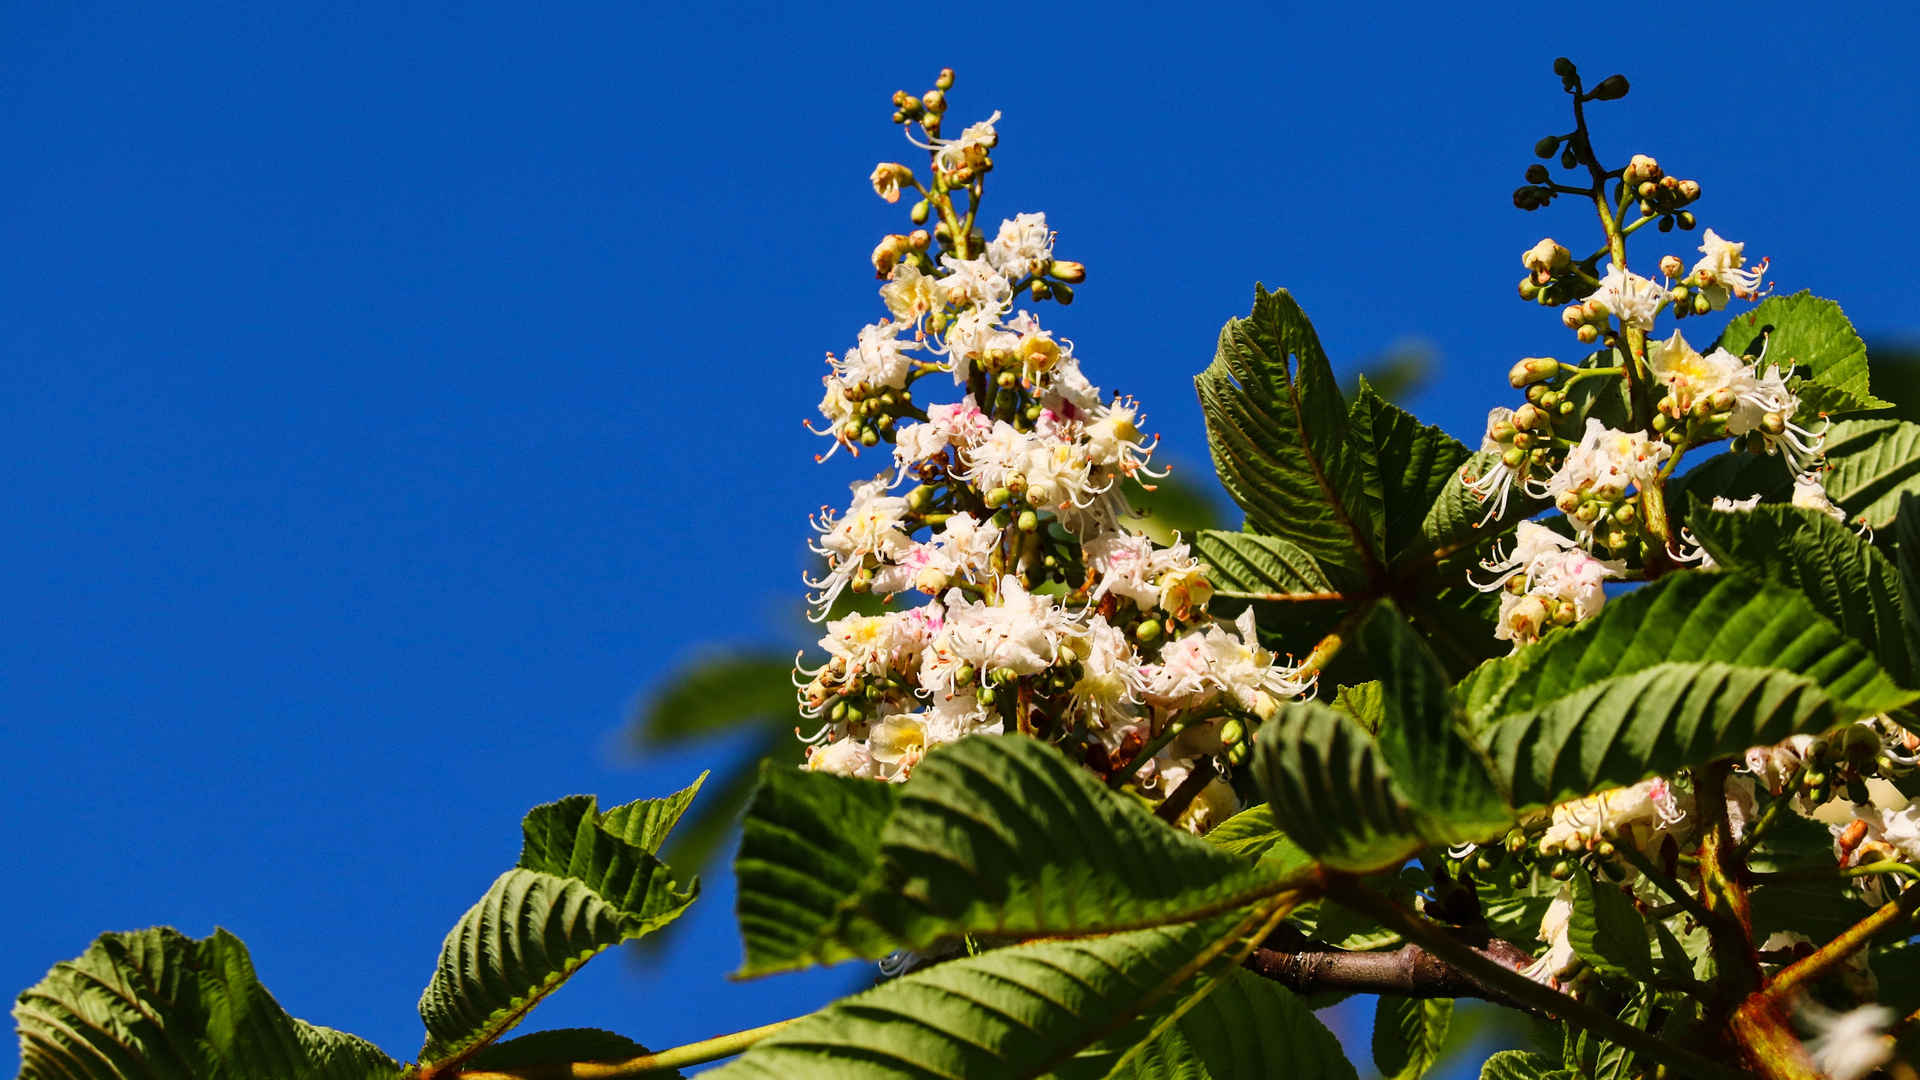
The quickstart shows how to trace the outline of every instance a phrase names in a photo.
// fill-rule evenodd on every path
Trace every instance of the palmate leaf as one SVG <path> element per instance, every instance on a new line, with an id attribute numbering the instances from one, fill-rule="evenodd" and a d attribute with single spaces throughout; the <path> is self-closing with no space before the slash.
<path id="1" fill-rule="evenodd" d="M 1246 530 L 1282 538 L 1311 553 L 1327 571 L 1371 577 L 1380 565 L 1381 530 L 1371 510 L 1379 497 L 1369 498 L 1362 462 L 1349 442 L 1346 410 L 1326 357 L 1308 320 L 1289 293 L 1258 288 L 1251 315 L 1229 321 L 1221 332 L 1215 359 L 1196 379 L 1215 465 L 1224 486 L 1246 513 Z"/>
<path id="2" fill-rule="evenodd" d="M 1814 732 L 1905 704 L 1917 696 L 1894 683 L 1867 650 L 1817 613 L 1802 593 L 1746 574 L 1713 572 L 1674 574 L 1609 604 L 1597 617 L 1481 667 L 1456 689 L 1516 810 L 1559 801 L 1781 740 L 1795 732 Z"/>
<path id="3" fill-rule="evenodd" d="M 1573 1080 L 1579 1075 L 1572 1070 L 1564 1068 L 1561 1059 L 1542 1054 L 1511 1050 L 1495 1053 L 1486 1060 L 1479 1075 L 1481 1080 Z"/>
<path id="4" fill-rule="evenodd" d="M 1438 1061 L 1451 1024 L 1454 1002 L 1450 999 L 1416 999 L 1384 994 L 1378 998 L 1371 1042 L 1373 1062 L 1384 1080 L 1418 1080 Z"/>
<path id="5" fill-rule="evenodd" d="M 553 1068 L 556 1075 L 566 1075 L 559 1070 L 567 1063 L 603 1063 L 622 1062 L 648 1054 L 647 1048 L 619 1034 L 599 1029 L 577 1028 L 542 1031 L 493 1044 L 473 1056 L 467 1063 L 468 1067 L 477 1070 L 535 1069 L 541 1066 Z M 662 1080 L 679 1080 L 680 1072 L 669 1070 L 650 1072 L 646 1075 Z"/>
<path id="6" fill-rule="evenodd" d="M 1805 377 L 1795 389 L 1801 405 L 1798 415 L 1803 421 L 1825 413 L 1850 413 L 1891 407 L 1870 392 L 1866 347 L 1837 303 L 1803 291 L 1792 295 L 1770 297 L 1730 321 L 1716 345 L 1738 355 L 1763 356 L 1766 364 L 1778 364 L 1783 372 L 1798 369 Z"/>
<path id="7" fill-rule="evenodd" d="M 401 1066 L 365 1040 L 289 1017 L 257 980 L 245 945 L 223 929 L 198 942 L 167 927 L 102 935 L 83 955 L 55 966 L 42 981 L 21 994 L 13 1010 L 20 1037 L 23 1080 L 123 1080 L 127 1078 L 275 1077 L 287 1080 L 371 1080 L 401 1076 Z"/>
<path id="8" fill-rule="evenodd" d="M 1232 970 L 1221 977 L 1202 1000 L 1108 1075 L 1109 1080 L 1264 1080 L 1275 1075 L 1277 1062 L 1284 1062 L 1288 1080 L 1356 1080 L 1357 1073 L 1334 1034 L 1314 1016 L 1305 999 L 1278 984 L 1243 970 Z"/>
<path id="9" fill-rule="evenodd" d="M 1844 632 L 1868 647 L 1888 674 L 1903 686 L 1920 685 L 1915 675 L 1916 642 L 1911 614 L 1903 600 L 1899 571 L 1870 542 L 1822 512 L 1785 505 L 1760 506 L 1748 511 L 1715 512 L 1695 501 L 1688 516 L 1691 530 L 1718 565 L 1743 570 L 1797 589 Z"/>
<path id="10" fill-rule="evenodd" d="M 1003 937 L 1051 937 L 1114 932 L 1200 918 L 1235 909 L 1274 891 L 1279 869 L 1247 861 L 1156 819 L 1136 800 L 1108 789 L 1046 742 L 1024 738 L 975 736 L 935 749 L 916 767 L 912 779 L 885 800 L 842 793 L 850 785 L 880 786 L 867 781 L 799 775 L 797 770 L 769 769 L 747 817 L 747 837 L 738 866 L 741 919 L 748 957 L 742 974 L 756 974 L 857 956 L 873 960 L 897 948 L 925 950 L 970 933 Z M 809 843 L 825 827 L 866 832 L 873 841 Z M 819 891 L 796 884 L 809 879 L 825 884 Z"/>
<path id="11" fill-rule="evenodd" d="M 696 659 L 680 667 L 663 680 L 662 689 L 636 707 L 628 726 L 628 737 L 635 748 L 646 750 L 683 743 L 688 740 L 732 732 L 745 727 L 790 728 L 797 709 L 791 680 L 793 664 L 791 654 L 745 653 L 710 656 Z"/>
<path id="12" fill-rule="evenodd" d="M 1214 919 L 1077 940 L 1037 942 L 1002 948 L 933 965 L 835 1003 L 766 1039 L 733 1063 L 705 1075 L 724 1080 L 768 1077 L 783 1080 L 884 1078 L 1035 1077 L 1074 1065 L 1077 1056 L 1139 1016 L 1173 1006 L 1183 994 L 1196 990 L 1191 966 L 1217 946 L 1236 942 L 1246 922 L 1235 914 Z M 1102 1075 L 1113 1056 L 1103 1053 L 1069 1071 L 1073 1076 Z"/>
<path id="13" fill-rule="evenodd" d="M 420 1012 L 428 1033 L 420 1063 L 445 1068 L 464 1061 L 522 1020 L 524 1015 L 595 955 L 611 945 L 640 937 L 677 918 L 697 895 L 697 879 L 679 883 L 656 852 L 698 790 L 705 774 L 691 786 L 666 798 L 637 801 L 600 813 L 592 796 L 575 796 L 533 809 L 523 821 L 524 844 L 518 866 L 502 874 L 447 935 L 436 970 L 420 1000 Z"/>
<path id="14" fill-rule="evenodd" d="M 1892 524 L 1903 493 L 1920 493 L 1920 425 L 1894 420 L 1847 420 L 1834 423 L 1827 431 L 1822 451 L 1830 467 L 1820 476 L 1830 498 L 1845 511 L 1850 521 L 1859 521 L 1876 530 Z"/>

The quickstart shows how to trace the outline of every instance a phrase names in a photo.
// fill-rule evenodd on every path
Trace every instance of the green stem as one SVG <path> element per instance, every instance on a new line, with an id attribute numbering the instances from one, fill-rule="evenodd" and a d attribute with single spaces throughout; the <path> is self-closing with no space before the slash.
<path id="1" fill-rule="evenodd" d="M 1743 858 L 1750 854 L 1763 836 L 1788 808 L 1808 767 L 1806 762 L 1802 761 L 1785 782 L 1781 795 L 1772 801 L 1739 844 L 1738 851 Z"/>
<path id="2" fill-rule="evenodd" d="M 796 1017 L 618 1062 L 562 1062 L 495 1070 L 463 1070 L 457 1073 L 458 1080 L 620 1080 L 664 1074 L 680 1067 L 704 1063 L 741 1053 L 768 1036 L 804 1017 Z"/>
<path id="3" fill-rule="evenodd" d="M 1611 1015 L 1539 983 L 1476 952 L 1433 923 L 1414 916 L 1389 899 L 1368 890 L 1355 879 L 1345 878 L 1330 882 L 1330 896 L 1343 905 L 1368 916 L 1422 946 L 1441 959 L 1503 993 L 1524 1008 L 1533 1009 L 1595 1033 L 1657 1061 L 1664 1062 L 1688 1077 L 1736 1077 L 1742 1074 L 1698 1054 L 1666 1042 Z"/>
<path id="4" fill-rule="evenodd" d="M 1663 873 L 1641 852 L 1629 842 L 1615 845 L 1616 853 L 1643 874 L 1673 900 L 1683 910 L 1704 923 L 1713 917 L 1699 899 L 1687 891 L 1684 885 Z"/>

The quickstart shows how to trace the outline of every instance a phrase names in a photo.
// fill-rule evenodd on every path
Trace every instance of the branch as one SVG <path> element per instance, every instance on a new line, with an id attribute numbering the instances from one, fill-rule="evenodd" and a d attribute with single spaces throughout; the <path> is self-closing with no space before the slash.
<path id="1" fill-rule="evenodd" d="M 1325 991 L 1397 995 L 1412 998 L 1478 998 L 1540 1014 L 1539 1010 L 1522 1004 L 1485 981 L 1448 963 L 1421 946 L 1410 944 L 1388 952 L 1345 952 L 1313 942 L 1291 927 L 1284 927 L 1247 958 L 1246 968 L 1302 994 Z M 1449 932 L 1467 948 L 1512 971 L 1531 963 L 1532 955 L 1516 944 L 1484 933 L 1452 928 Z"/>

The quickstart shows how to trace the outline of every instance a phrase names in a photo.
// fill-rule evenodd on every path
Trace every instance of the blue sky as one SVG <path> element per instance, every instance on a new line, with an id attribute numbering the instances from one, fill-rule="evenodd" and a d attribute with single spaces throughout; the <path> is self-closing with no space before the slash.
<path id="1" fill-rule="evenodd" d="M 1912 335 L 1920 230 L 1905 198 L 1920 160 L 1909 49 L 1920 15 L 1828 5 L 1687 8 L 1662 19 L 1334 5 L 1021 5 L 1011 22 L 965 8 L 937 26 L 900 5 L 384 4 L 9 5 L 0 21 L 0 117 L 13 151 L 0 183 L 0 450 L 9 462 L 0 550 L 12 611 L 0 628 L 0 804 L 11 827 L 0 983 L 22 989 L 103 931 L 161 923 L 241 934 L 268 986 L 294 1014 L 369 1036 L 403 1059 L 419 1046 L 414 1005 L 446 928 L 514 858 L 525 808 L 579 790 L 612 802 L 670 791 L 728 755 L 725 747 L 633 761 L 616 738 L 626 705 L 706 643 L 780 643 L 799 593 L 808 510 L 842 499 L 859 466 L 811 461 L 820 446 L 800 425 L 818 395 L 819 359 L 880 315 L 866 252 L 902 219 L 865 185 L 872 163 L 908 153 L 887 117 L 892 89 L 922 90 L 943 63 L 957 67 L 956 121 L 1005 110 L 988 216 L 1042 209 L 1091 276 L 1073 309 L 1054 315 L 1097 383 L 1139 396 L 1172 459 L 1206 468 L 1192 384 L 1222 321 L 1248 309 L 1254 280 L 1295 290 L 1339 365 L 1414 340 L 1435 350 L 1441 376 L 1408 404 L 1470 439 L 1518 356 L 1577 352 L 1553 314 L 1514 299 L 1521 252 L 1546 233 L 1587 251 L 1587 217 L 1570 207 L 1524 216 L 1508 203 L 1536 137 L 1564 128 L 1552 57 L 1633 78 L 1633 96 L 1598 111 L 1596 142 L 1610 156 L 1645 150 L 1705 186 L 1701 220 L 1772 259 L 1779 287 L 1836 297 L 1869 336 Z M 649 967 L 605 957 L 534 1017 L 539 1026 L 596 1024 L 667 1046 L 804 1010 L 848 981 L 845 972 L 729 984 L 738 956 L 725 880 L 711 880 L 688 933 Z"/>

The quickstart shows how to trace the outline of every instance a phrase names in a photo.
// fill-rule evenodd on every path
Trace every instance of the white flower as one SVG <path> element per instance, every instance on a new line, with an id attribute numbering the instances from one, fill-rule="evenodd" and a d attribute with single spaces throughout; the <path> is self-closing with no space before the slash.
<path id="1" fill-rule="evenodd" d="M 942 255 L 940 263 L 949 273 L 939 280 L 939 290 L 945 301 L 956 307 L 971 305 L 993 312 L 997 319 L 1011 299 L 1010 284 L 986 258 L 958 259 L 951 255 Z"/>
<path id="2" fill-rule="evenodd" d="M 868 751 L 880 777 L 896 783 L 907 779 L 912 769 L 924 756 L 928 747 L 925 729 L 918 715 L 897 713 L 876 722 L 870 726 L 867 742 Z"/>
<path id="3" fill-rule="evenodd" d="M 883 388 L 897 388 L 905 385 L 912 361 L 905 350 L 921 348 L 920 343 L 894 337 L 895 325 L 887 319 L 864 327 L 858 335 L 858 343 L 835 362 L 835 373 L 847 384 Z"/>
<path id="4" fill-rule="evenodd" d="M 895 320 L 906 325 L 916 325 L 921 318 L 941 305 L 943 298 L 939 279 L 923 273 L 912 262 L 903 262 L 894 267 L 890 280 L 880 288 L 881 297 Z"/>
<path id="5" fill-rule="evenodd" d="M 1135 649 L 1124 633 L 1095 614 L 1090 618 L 1085 632 L 1071 644 L 1080 661 L 1082 674 L 1071 689 L 1071 710 L 1113 746 L 1120 732 L 1141 720 L 1138 710 L 1146 684 Z"/>
<path id="6" fill-rule="evenodd" d="M 857 778 L 871 778 L 875 776 L 874 763 L 865 743 L 851 738 L 844 738 L 839 741 L 809 750 L 805 768 L 810 770 Z"/>
<path id="7" fill-rule="evenodd" d="M 1692 806 L 1692 796 L 1674 791 L 1664 778 L 1655 777 L 1640 783 L 1564 803 L 1553 809 L 1549 826 L 1538 844 L 1543 855 L 1584 850 L 1604 839 L 1620 839 L 1642 846 L 1642 840 L 1653 840 L 1688 819 Z"/>
<path id="8" fill-rule="evenodd" d="M 1692 268 L 1691 274 L 1713 310 L 1723 310 L 1730 294 L 1748 300 L 1756 299 L 1768 262 L 1765 258 L 1754 270 L 1744 270 L 1743 243 L 1726 241 L 1709 228 L 1704 232 L 1703 243 L 1699 248 L 1704 256 Z"/>
<path id="9" fill-rule="evenodd" d="M 1479 503 L 1490 504 L 1479 524 L 1484 526 L 1487 522 L 1505 514 L 1515 470 L 1497 457 L 1493 467 L 1478 477 L 1469 476 L 1466 471 L 1471 465 L 1463 465 L 1460 480 Z M 1505 407 L 1496 407 L 1488 412 L 1486 429 L 1481 448 L 1482 453 L 1503 454 L 1507 446 L 1496 437 L 1496 430 L 1502 430 L 1511 438 L 1511 420 L 1513 409 Z"/>
<path id="10" fill-rule="evenodd" d="M 1846 513 L 1831 501 L 1818 474 L 1808 473 L 1796 476 L 1790 505 L 1804 509 L 1816 510 L 1836 520 L 1845 523 Z"/>
<path id="11" fill-rule="evenodd" d="M 983 676 L 1006 668 L 1016 675 L 1033 675 L 1045 670 L 1059 658 L 1062 642 L 1073 630 L 1071 618 L 1051 597 L 1029 593 L 1014 576 L 1002 578 L 997 602 L 973 601 L 957 589 L 946 594 L 946 621 L 934 644 L 947 665 L 969 664 Z M 943 665 L 929 686 L 924 666 L 922 683 L 927 689 L 953 693 L 953 671 Z"/>
<path id="12" fill-rule="evenodd" d="M 1021 213 L 1012 219 L 1003 221 L 995 238 L 988 246 L 986 257 L 1007 279 L 1014 280 L 1024 276 L 1041 274 L 1051 259 L 1055 234 L 1047 228 L 1044 213 Z"/>
<path id="13" fill-rule="evenodd" d="M 1648 330 L 1652 328 L 1656 312 L 1668 296 L 1668 292 L 1651 280 L 1613 265 L 1600 280 L 1599 287 L 1592 297 L 1620 319 L 1623 325 Z"/>
<path id="14" fill-rule="evenodd" d="M 914 544 L 901 526 L 908 508 L 905 498 L 887 495 L 888 479 L 884 474 L 869 481 L 853 483 L 853 501 L 845 514 L 838 517 L 825 508 L 811 521 L 821 537 L 809 547 L 828 561 L 828 571 L 818 579 L 806 578 L 808 586 L 818 591 L 808 599 L 815 609 L 812 619 L 824 619 L 826 612 L 870 556 L 889 562 L 905 554 Z"/>
<path id="15" fill-rule="evenodd" d="M 1565 493 L 1584 494 L 1591 493 L 1611 500 L 1623 496 L 1628 486 L 1645 487 L 1672 452 L 1671 446 L 1640 431 L 1624 432 L 1607 428 L 1599 419 L 1590 417 L 1581 442 L 1569 451 L 1561 469 L 1546 481 L 1540 494 L 1557 499 Z M 1572 516 L 1568 519 L 1583 532 L 1590 531 L 1593 523 Z"/>
<path id="16" fill-rule="evenodd" d="M 1162 646 L 1160 664 L 1146 668 L 1148 698 L 1169 708 L 1194 708 L 1223 695 L 1264 718 L 1283 700 L 1298 699 L 1312 684 L 1312 677 L 1302 678 L 1298 669 L 1276 664 L 1273 654 L 1258 646 L 1253 611 L 1249 606 L 1232 624 L 1238 633 L 1230 633 L 1217 623 L 1190 632 Z"/>
<path id="17" fill-rule="evenodd" d="M 1677 413 L 1689 410 L 1699 401 L 1709 401 L 1717 411 L 1727 412 L 1726 432 L 1735 439 L 1758 431 L 1770 451 L 1782 453 L 1796 477 L 1806 472 L 1818 457 L 1821 435 L 1793 423 L 1800 401 L 1787 387 L 1778 365 L 1770 365 L 1760 374 L 1761 359 L 1750 363 L 1720 347 L 1703 356 L 1692 349 L 1676 331 L 1668 340 L 1648 346 L 1648 363 L 1658 382 L 1668 387 Z"/>
<path id="18" fill-rule="evenodd" d="M 929 149 L 935 149 L 934 165 L 944 172 L 954 172 L 966 165 L 972 152 L 990 149 L 998 142 L 995 127 L 1003 114 L 997 109 L 987 120 L 975 123 L 964 129 L 959 137 L 954 139 L 935 139 Z"/>
<path id="19" fill-rule="evenodd" d="M 1572 895 L 1570 886 L 1563 883 L 1544 913 L 1537 935 L 1540 940 L 1548 944 L 1547 951 L 1520 972 L 1535 981 L 1557 988 L 1560 979 L 1576 966 L 1577 956 L 1568 935 L 1572 910 Z"/>
<path id="20" fill-rule="evenodd" d="M 1815 1029 L 1815 1036 L 1803 1044 L 1819 1071 L 1830 1080 L 1860 1080 L 1893 1058 L 1893 1039 L 1885 1032 L 1896 1016 L 1893 1010 L 1881 1005 L 1863 1005 L 1845 1013 L 1835 1013 L 1808 1002 L 1801 1007 L 1800 1016 Z"/>

